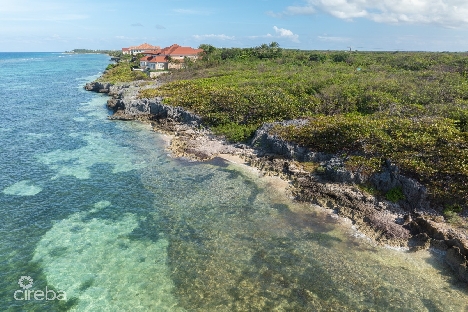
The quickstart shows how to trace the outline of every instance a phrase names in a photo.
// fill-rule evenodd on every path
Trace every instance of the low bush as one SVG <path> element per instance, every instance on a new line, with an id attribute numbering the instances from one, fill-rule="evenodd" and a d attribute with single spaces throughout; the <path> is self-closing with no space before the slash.
<path id="1" fill-rule="evenodd" d="M 97 81 L 108 82 L 113 83 L 113 84 L 121 82 L 127 82 L 139 80 L 150 80 L 147 74 L 141 71 L 133 71 L 131 66 L 133 65 L 123 62 L 111 67 L 107 69 L 105 73 Z"/>

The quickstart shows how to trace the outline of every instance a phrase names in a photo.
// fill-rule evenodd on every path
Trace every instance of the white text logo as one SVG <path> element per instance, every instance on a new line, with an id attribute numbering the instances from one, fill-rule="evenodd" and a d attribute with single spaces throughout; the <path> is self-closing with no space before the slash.
<path id="1" fill-rule="evenodd" d="M 32 297 L 35 300 L 67 300 L 65 291 L 57 291 L 50 289 L 46 286 L 45 290 L 34 290 L 30 289 L 33 285 L 33 279 L 29 276 L 21 276 L 18 281 L 18 285 L 23 289 L 14 291 L 14 296 L 15 300 L 21 301 L 26 300 L 31 300 Z"/>

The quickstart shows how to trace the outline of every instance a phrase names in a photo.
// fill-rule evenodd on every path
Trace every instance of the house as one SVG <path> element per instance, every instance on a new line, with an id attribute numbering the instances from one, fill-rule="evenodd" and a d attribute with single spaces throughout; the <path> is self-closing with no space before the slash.
<path id="1" fill-rule="evenodd" d="M 168 62 L 166 57 L 164 56 L 154 56 L 148 63 L 148 69 L 153 70 L 167 70 L 168 68 Z"/>
<path id="2" fill-rule="evenodd" d="M 199 54 L 204 51 L 201 49 L 194 49 L 190 47 L 183 47 L 174 43 L 173 45 L 160 50 L 156 53 L 146 53 L 146 55 L 140 59 L 140 67 L 143 69 L 163 70 L 172 69 L 179 69 L 183 67 L 185 59 L 188 58 L 194 61 L 199 58 Z"/>
<path id="3" fill-rule="evenodd" d="M 134 46 L 127 48 L 122 48 L 122 53 L 124 54 L 128 54 L 135 55 L 140 53 L 147 54 L 152 54 L 150 53 L 156 54 L 160 52 L 161 50 L 159 46 L 153 46 L 147 43 L 145 43 L 138 46 Z"/>
<path id="4" fill-rule="evenodd" d="M 168 61 L 166 57 L 167 56 L 157 55 L 148 55 L 150 56 L 145 56 L 140 59 L 140 68 L 144 70 L 167 70 L 168 68 Z"/>
<path id="5" fill-rule="evenodd" d="M 140 68 L 144 69 L 148 68 L 150 60 L 151 61 L 153 57 L 154 56 L 145 56 L 140 59 Z"/>
<path id="6" fill-rule="evenodd" d="M 167 68 L 173 68 L 178 69 L 182 67 L 184 62 L 185 58 L 188 58 L 194 61 L 199 58 L 199 54 L 204 51 L 201 49 L 194 49 L 190 47 L 184 47 L 174 44 L 169 47 L 165 48 L 161 51 L 161 54 L 168 56 L 170 61 Z"/>

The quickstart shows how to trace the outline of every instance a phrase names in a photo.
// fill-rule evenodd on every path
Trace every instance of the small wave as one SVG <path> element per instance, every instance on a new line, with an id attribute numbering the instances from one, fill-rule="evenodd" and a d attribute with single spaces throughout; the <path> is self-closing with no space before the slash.
<path id="1" fill-rule="evenodd" d="M 34 61 L 34 62 L 39 61 L 44 61 L 44 59 L 42 58 L 14 58 L 10 59 L 5 59 L 1 60 L 0 58 L 0 63 L 8 64 L 9 63 L 22 63 Z"/>

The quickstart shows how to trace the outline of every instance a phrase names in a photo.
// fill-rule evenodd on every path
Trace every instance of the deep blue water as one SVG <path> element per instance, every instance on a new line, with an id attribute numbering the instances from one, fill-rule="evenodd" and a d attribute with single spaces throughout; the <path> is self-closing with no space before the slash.
<path id="1" fill-rule="evenodd" d="M 377 247 L 357 236 L 348 224 L 340 225 L 322 209 L 292 203 L 273 186 L 272 181 L 259 178 L 257 173 L 222 162 L 192 163 L 168 157 L 162 137 L 142 123 L 107 121 L 106 96 L 84 91 L 83 85 L 97 77 L 110 61 L 107 55 L 73 55 L 58 53 L 0 53 L 0 93 L 2 117 L 0 125 L 0 311 L 188 311 L 355 310 L 468 311 L 468 296 L 465 286 L 455 281 L 447 267 L 428 253 L 411 254 Z M 47 289 L 50 300 L 43 300 Z"/>

